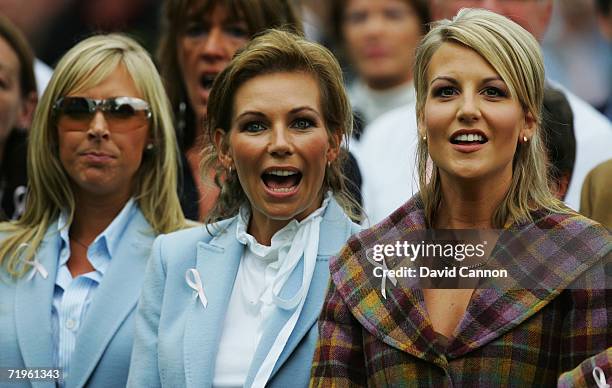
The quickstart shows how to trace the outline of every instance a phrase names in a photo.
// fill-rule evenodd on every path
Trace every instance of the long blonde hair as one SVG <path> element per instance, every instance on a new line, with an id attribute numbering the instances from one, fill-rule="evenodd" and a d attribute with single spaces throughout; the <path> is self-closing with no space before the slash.
<path id="1" fill-rule="evenodd" d="M 423 127 L 424 117 L 424 110 L 429 84 L 427 79 L 428 67 L 432 57 L 439 47 L 446 42 L 453 42 L 474 50 L 490 64 L 508 86 L 511 95 L 516 97 L 525 111 L 530 113 L 536 121 L 536 128 L 534 134 L 528 143 L 519 143 L 513 161 L 513 174 L 510 188 L 494 213 L 492 220 L 494 227 L 502 228 L 508 220 L 519 221 L 532 221 L 531 211 L 539 209 L 562 212 L 566 211 L 558 200 L 551 194 L 547 180 L 546 154 L 541 136 L 541 123 L 544 88 L 544 68 L 542 55 L 537 41 L 530 33 L 506 17 L 482 9 L 463 9 L 451 20 L 443 20 L 436 23 L 422 41 L 417 50 L 415 66 L 416 109 L 419 126 Z M 424 204 L 426 221 L 431 226 L 442 198 L 440 178 L 437 166 L 433 165 L 428 176 L 428 163 L 433 163 L 429 157 L 426 142 L 418 141 L 417 157 L 421 198 Z"/>
<path id="2" fill-rule="evenodd" d="M 0 231 L 11 234 L 0 244 L 0 262 L 12 276 L 22 276 L 30 267 L 23 262 L 33 258 L 50 224 L 56 220 L 62 210 L 69 215 L 68 223 L 72 222 L 75 211 L 75 200 L 69 178 L 59 159 L 58 136 L 53 106 L 56 100 L 73 92 L 94 87 L 110 75 L 119 64 L 123 64 L 131 76 L 137 88 L 151 107 L 150 133 L 155 149 L 144 153 L 141 165 L 135 177 L 134 196 L 144 216 L 156 233 L 170 232 L 184 226 L 184 219 L 176 192 L 177 182 L 177 158 L 178 152 L 170 106 L 158 73 L 148 53 L 133 39 L 117 34 L 92 36 L 73 47 L 59 62 L 36 110 L 29 136 L 27 169 L 28 173 L 28 193 L 25 213 L 17 222 L 0 224 Z M 27 244 L 24 252 L 19 248 Z"/>

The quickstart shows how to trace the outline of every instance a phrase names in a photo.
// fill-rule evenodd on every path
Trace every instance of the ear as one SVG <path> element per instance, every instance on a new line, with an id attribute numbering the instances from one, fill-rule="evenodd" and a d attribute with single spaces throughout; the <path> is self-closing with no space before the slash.
<path id="1" fill-rule="evenodd" d="M 20 128 L 30 128 L 33 119 L 33 115 L 38 101 L 38 97 L 37 92 L 33 91 L 25 96 L 22 100 L 21 107 L 17 119 L 17 126 Z"/>
<path id="2" fill-rule="evenodd" d="M 342 139 L 342 136 L 340 131 L 334 131 L 330 137 L 330 146 L 328 150 L 326 155 L 327 159 L 328 162 L 332 162 L 336 160 L 338 156 L 340 151 L 340 147 Z"/>
<path id="3" fill-rule="evenodd" d="M 217 128 L 214 133 L 213 140 L 219 156 L 219 161 L 226 169 L 230 167 L 233 163 L 229 148 L 226 139 L 227 135 L 225 131 L 221 128 Z"/>
<path id="4" fill-rule="evenodd" d="M 537 125 L 536 126 L 537 123 L 531 112 L 526 112 L 524 126 L 519 135 L 520 137 L 519 141 L 522 141 L 523 137 L 527 137 L 527 139 L 531 139 L 535 134 Z"/>

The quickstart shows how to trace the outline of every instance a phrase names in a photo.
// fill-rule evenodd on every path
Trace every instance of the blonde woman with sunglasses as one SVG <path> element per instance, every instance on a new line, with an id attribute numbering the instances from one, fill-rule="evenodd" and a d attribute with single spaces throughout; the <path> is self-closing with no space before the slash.
<path id="1" fill-rule="evenodd" d="M 36 111 L 30 135 L 28 155 L 29 194 L 24 215 L 18 221 L 0 226 L 0 369 L 12 370 L 13 378 L 22 377 L 15 386 L 30 386 L 36 378 L 42 385 L 66 387 L 101 387 L 125 385 L 132 346 L 133 318 L 151 245 L 156 235 L 179 229 L 184 222 L 176 191 L 176 168 L 177 148 L 169 105 L 160 79 L 148 54 L 133 40 L 120 35 L 93 36 L 76 45 L 60 61 Z"/>

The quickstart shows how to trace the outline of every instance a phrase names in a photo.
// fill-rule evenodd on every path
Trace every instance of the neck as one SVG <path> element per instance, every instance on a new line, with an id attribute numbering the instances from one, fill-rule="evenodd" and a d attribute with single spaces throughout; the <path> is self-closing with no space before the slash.
<path id="1" fill-rule="evenodd" d="M 466 181 L 449 177 L 441 177 L 442 197 L 442 202 L 435 217 L 434 227 L 444 229 L 493 229 L 493 214 L 503 199 L 510 186 L 511 176 L 502 181 L 498 179 L 486 181 Z"/>
<path id="2" fill-rule="evenodd" d="M 409 73 L 407 77 L 398 78 L 396 77 L 381 78 L 369 79 L 363 79 L 363 82 L 371 89 L 380 92 L 399 87 L 408 85 L 412 81 L 412 77 Z"/>
<path id="3" fill-rule="evenodd" d="M 103 232 L 119 213 L 128 201 L 130 197 L 121 196 L 111 197 L 107 196 L 101 197 L 93 197 L 90 195 L 75 195 L 76 199 L 76 207 L 73 221 L 70 227 L 70 236 L 83 243 L 89 243 L 94 240 L 96 236 Z"/>
<path id="4" fill-rule="evenodd" d="M 266 218 L 261 220 L 251 217 L 251 221 L 249 222 L 248 233 L 252 235 L 258 243 L 267 246 L 271 246 L 271 240 L 275 233 L 277 232 L 287 225 L 291 220 L 277 220 Z"/>
<path id="5" fill-rule="evenodd" d="M 264 214 L 251 206 L 251 218 L 248 227 L 248 233 L 252 235 L 259 243 L 267 246 L 271 246 L 271 240 L 275 233 L 283 228 L 294 219 L 298 221 L 302 221 L 315 211 L 322 205 L 323 199 L 323 193 L 320 192 L 317 199 L 306 209 L 302 212 L 288 219 L 276 219 Z"/>

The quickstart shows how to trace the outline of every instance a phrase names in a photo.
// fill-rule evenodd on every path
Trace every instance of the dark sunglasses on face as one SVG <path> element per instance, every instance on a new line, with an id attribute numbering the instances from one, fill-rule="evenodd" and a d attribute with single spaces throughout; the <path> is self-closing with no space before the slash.
<path id="1" fill-rule="evenodd" d="M 140 125 L 144 124 L 151 116 L 149 104 L 144 100 L 134 97 L 117 97 L 106 99 L 94 99 L 83 97 L 61 97 L 54 103 L 53 110 L 56 116 L 66 124 L 80 125 L 81 130 L 87 130 L 89 124 L 98 110 L 102 112 L 111 129 L 122 130 L 127 130 L 134 129 Z"/>

